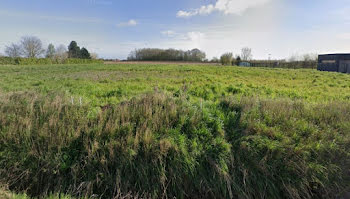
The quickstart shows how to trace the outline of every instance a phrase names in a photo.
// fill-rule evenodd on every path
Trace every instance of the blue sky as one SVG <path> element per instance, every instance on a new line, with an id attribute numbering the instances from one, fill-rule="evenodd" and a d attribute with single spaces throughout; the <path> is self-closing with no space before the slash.
<path id="1" fill-rule="evenodd" d="M 32 0 L 0 0 L 0 54 L 9 43 L 20 41 L 21 36 L 32 35 L 41 38 L 45 46 L 51 43 L 55 45 L 63 44 L 67 46 L 72 40 L 105 58 L 126 58 L 129 52 L 135 48 L 152 47 L 185 49 L 198 48 L 206 52 L 209 58 L 228 52 L 239 53 L 241 48 L 247 46 L 253 49 L 254 58 L 266 60 L 270 53 L 272 58 L 285 58 L 294 54 L 317 53 L 350 52 L 350 0 L 175 0 Z"/>

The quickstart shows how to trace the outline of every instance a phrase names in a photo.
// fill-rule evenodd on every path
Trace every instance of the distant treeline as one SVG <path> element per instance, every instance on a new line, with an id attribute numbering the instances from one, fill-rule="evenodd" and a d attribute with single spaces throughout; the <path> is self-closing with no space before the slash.
<path id="1" fill-rule="evenodd" d="M 317 67 L 317 60 L 313 60 L 295 61 L 287 61 L 283 60 L 279 61 L 273 61 L 257 60 L 253 60 L 255 61 L 251 61 L 247 62 L 250 63 L 250 66 L 255 67 L 262 67 L 281 68 L 285 68 L 296 69 L 305 68 L 316 69 Z"/>
<path id="2" fill-rule="evenodd" d="M 0 65 L 40 65 L 59 64 L 86 64 L 99 63 L 103 63 L 103 60 L 95 59 L 86 59 L 70 58 L 62 59 L 42 58 L 23 58 L 19 57 L 15 58 L 11 57 L 0 57 Z"/>
<path id="3" fill-rule="evenodd" d="M 133 61 L 182 61 L 197 62 L 201 62 L 205 60 L 206 56 L 206 54 L 198 49 L 189 50 L 187 51 L 172 49 L 166 49 L 148 48 L 145 48 L 141 49 L 137 49 L 131 52 L 128 57 L 128 60 Z"/>

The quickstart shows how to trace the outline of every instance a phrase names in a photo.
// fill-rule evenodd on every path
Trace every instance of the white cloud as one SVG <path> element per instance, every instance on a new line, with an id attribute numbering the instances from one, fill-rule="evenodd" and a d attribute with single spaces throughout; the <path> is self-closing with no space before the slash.
<path id="1" fill-rule="evenodd" d="M 179 12 L 178 10 L 177 17 L 181 17 L 185 18 L 193 16 L 198 14 L 197 11 L 189 12 L 184 11 L 180 10 Z"/>
<path id="2" fill-rule="evenodd" d="M 162 31 L 161 34 L 168 37 L 173 37 L 177 35 L 177 33 L 171 30 L 165 30 L 167 31 Z"/>
<path id="3" fill-rule="evenodd" d="M 119 23 L 117 26 L 121 27 L 134 26 L 138 25 L 138 22 L 136 20 L 132 19 L 128 20 L 130 21 Z"/>
<path id="4" fill-rule="evenodd" d="M 201 49 L 206 39 L 206 34 L 196 31 L 179 33 L 172 31 L 162 31 L 164 32 L 160 32 L 164 35 L 169 35 L 170 32 L 170 34 L 169 39 L 165 40 L 164 39 L 162 43 L 154 44 L 154 46 L 165 48 L 173 48 L 186 50 L 190 49 L 197 48 Z"/>
<path id="5" fill-rule="evenodd" d="M 188 32 L 186 36 L 186 37 L 190 42 L 194 49 L 195 48 L 201 48 L 202 46 L 202 44 L 205 39 L 205 34 L 201 32 Z"/>
<path id="6" fill-rule="evenodd" d="M 191 41 L 197 41 L 199 42 L 204 39 L 205 35 L 204 33 L 200 32 L 189 32 L 185 35 L 187 36 L 186 38 Z"/>
<path id="7" fill-rule="evenodd" d="M 216 5 L 211 4 L 203 6 L 200 7 L 200 8 L 189 11 L 185 11 L 181 10 L 177 13 L 177 17 L 187 18 L 190 17 L 198 15 L 208 15 L 215 11 L 221 12 L 225 14 L 231 14 L 242 15 L 247 9 L 258 6 L 263 5 L 273 0 L 216 0 L 218 1 L 214 4 Z"/>
<path id="8" fill-rule="evenodd" d="M 178 33 L 174 31 L 170 30 L 166 30 L 168 31 L 162 31 L 161 34 L 165 36 L 169 37 L 173 40 L 179 41 L 190 42 L 194 43 L 199 44 L 205 39 L 205 34 L 201 32 L 195 31 L 184 33 Z"/>

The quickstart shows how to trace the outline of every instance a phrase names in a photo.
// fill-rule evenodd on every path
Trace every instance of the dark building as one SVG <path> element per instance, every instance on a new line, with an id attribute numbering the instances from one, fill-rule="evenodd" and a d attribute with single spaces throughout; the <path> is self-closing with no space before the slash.
<path id="1" fill-rule="evenodd" d="M 320 71 L 329 71 L 346 73 L 350 73 L 350 54 L 327 54 L 323 55 L 319 55 L 318 60 L 318 65 L 317 69 Z"/>

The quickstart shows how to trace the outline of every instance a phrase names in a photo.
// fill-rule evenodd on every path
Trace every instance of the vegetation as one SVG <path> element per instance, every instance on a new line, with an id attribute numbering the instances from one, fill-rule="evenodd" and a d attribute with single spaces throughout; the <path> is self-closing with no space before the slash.
<path id="1" fill-rule="evenodd" d="M 0 65 L 39 65 L 58 64 L 95 64 L 99 63 L 102 64 L 103 60 L 82 59 L 69 58 L 65 59 L 60 59 L 63 58 L 59 56 L 55 56 L 51 58 L 18 58 L 4 57 L 0 57 Z"/>
<path id="2" fill-rule="evenodd" d="M 292 61 L 276 60 L 272 60 L 268 61 L 264 60 L 255 60 L 248 62 L 254 67 L 262 67 L 281 68 L 300 69 L 302 68 L 315 69 L 317 68 L 317 60 L 301 61 Z"/>
<path id="3" fill-rule="evenodd" d="M 89 51 L 85 48 L 80 49 L 80 48 L 77 44 L 77 42 L 73 41 L 72 41 L 68 47 L 68 57 L 71 58 L 76 58 L 87 59 L 91 59 L 91 57 Z"/>
<path id="4" fill-rule="evenodd" d="M 3 199 L 28 199 L 32 198 L 30 197 L 26 194 L 15 194 L 9 191 L 7 190 L 9 189 L 1 188 L 0 186 L 0 198 Z M 55 195 L 50 195 L 45 197 L 45 199 L 73 199 L 72 197 L 61 194 L 57 194 Z"/>
<path id="5" fill-rule="evenodd" d="M 224 65 L 231 65 L 233 60 L 233 54 L 231 53 L 224 53 L 220 58 L 221 64 Z"/>
<path id="6" fill-rule="evenodd" d="M 247 61 L 252 60 L 253 57 L 252 53 L 252 49 L 247 47 L 245 47 L 241 49 L 241 56 L 240 56 L 242 60 Z"/>
<path id="7" fill-rule="evenodd" d="M 49 44 L 47 49 L 46 52 L 46 58 L 53 58 L 55 56 L 56 52 L 56 50 L 53 44 Z"/>
<path id="8" fill-rule="evenodd" d="M 13 58 L 20 57 L 22 53 L 21 46 L 17 44 L 12 43 L 10 46 L 6 46 L 5 51 L 6 54 L 10 57 L 15 57 Z"/>
<path id="9" fill-rule="evenodd" d="M 7 184 L 11 191 L 21 193 L 25 191 L 28 196 L 46 196 L 59 193 L 67 194 L 77 198 L 91 196 L 105 198 L 121 197 L 140 198 L 307 198 L 334 198 L 349 190 L 350 176 L 350 102 L 350 76 L 346 74 L 328 73 L 306 69 L 300 70 L 191 65 L 133 64 L 105 65 L 12 66 L 0 66 L 0 183 Z"/>
<path id="10" fill-rule="evenodd" d="M 166 50 L 160 49 L 155 49 L 146 48 L 142 49 L 135 49 L 137 50 L 131 52 L 128 58 L 128 60 L 137 61 L 184 61 L 197 62 L 201 62 L 205 60 L 206 54 L 198 49 L 194 49 L 192 50 L 186 51 L 171 49 Z"/>
<path id="11" fill-rule="evenodd" d="M 36 58 L 40 56 L 45 52 L 42 46 L 42 43 L 40 39 L 36 37 L 32 36 L 25 36 L 24 38 L 23 36 L 20 42 L 21 44 L 22 55 L 24 55 L 24 57 L 31 58 Z"/>
<path id="12" fill-rule="evenodd" d="M 43 49 L 43 45 L 41 40 L 34 36 L 26 36 L 21 38 L 20 44 L 13 43 L 5 48 L 5 52 L 7 56 L 6 58 L 0 57 L 0 65 L 9 64 L 21 64 L 21 60 L 25 64 L 39 64 L 64 63 L 68 64 L 72 62 L 73 59 L 97 59 L 97 54 L 93 53 L 92 56 L 87 49 L 83 47 L 81 50 L 75 41 L 72 41 L 69 46 L 68 52 L 65 46 L 61 45 L 56 49 L 53 44 L 49 44 L 46 51 Z M 91 62 L 89 61 L 73 61 L 79 63 L 86 63 Z M 93 63 L 98 63 L 98 61 L 91 61 Z M 49 59 L 43 59 L 43 57 L 47 58 Z M 43 56 L 44 52 L 46 54 Z M 66 59 L 70 58 L 70 60 Z M 27 58 L 29 59 L 22 59 Z"/>
<path id="13" fill-rule="evenodd" d="M 243 61 L 245 66 L 260 67 L 283 68 L 298 69 L 303 68 L 316 69 L 317 67 L 318 59 L 318 55 L 316 54 L 310 53 L 312 54 L 297 55 L 297 54 L 292 56 L 287 60 L 270 60 L 270 56 L 268 60 L 253 60 L 252 49 L 247 47 L 245 47 L 241 49 L 241 54 L 236 56 L 234 59 L 233 53 L 228 52 L 223 54 L 220 58 L 220 61 L 222 65 L 227 65 L 240 66 L 241 62 Z M 212 63 L 213 62 L 218 62 L 213 59 Z"/>

